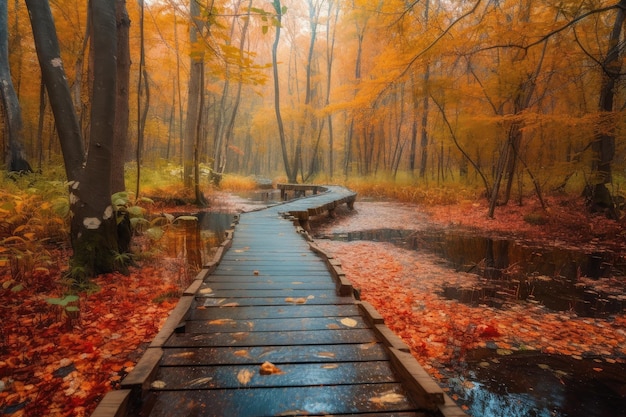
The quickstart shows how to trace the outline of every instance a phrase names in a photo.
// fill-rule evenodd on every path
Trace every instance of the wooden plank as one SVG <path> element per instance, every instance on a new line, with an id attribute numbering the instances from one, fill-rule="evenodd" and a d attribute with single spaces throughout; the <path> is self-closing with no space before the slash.
<path id="1" fill-rule="evenodd" d="M 239 347 L 210 347 L 188 348 L 168 348 L 163 351 L 163 357 L 161 361 L 161 366 L 182 366 L 248 364 L 257 364 L 267 361 L 274 363 L 321 363 L 330 361 L 339 362 L 357 362 L 387 360 L 389 355 L 383 345 L 378 343 L 321 345 L 307 346 L 276 346 L 250 347 L 243 349 Z"/>
<path id="2" fill-rule="evenodd" d="M 149 348 L 144 354 L 133 369 L 121 382 L 121 388 L 126 389 L 130 389 L 138 395 L 143 396 L 144 393 L 147 392 L 155 374 L 157 373 L 159 362 L 163 353 L 162 349 L 158 348 Z"/>
<path id="3" fill-rule="evenodd" d="M 298 290 L 333 291 L 335 287 L 332 281 L 327 279 L 321 279 L 309 280 L 308 277 L 304 280 L 292 279 L 283 279 L 279 281 L 269 280 L 244 280 L 236 282 L 230 281 L 226 281 L 214 282 L 210 281 L 206 282 L 199 287 L 200 292 L 199 296 L 210 296 L 214 292 L 222 291 L 239 290 L 246 292 L 260 290 L 283 290 L 287 289 Z"/>
<path id="4" fill-rule="evenodd" d="M 246 347 L 255 346 L 286 346 L 330 344 L 362 344 L 379 342 L 376 336 L 370 329 L 358 329 L 344 330 L 335 330 L 296 331 L 282 332 L 248 332 L 201 334 L 173 334 L 164 346 L 171 347 L 232 346 Z"/>
<path id="5" fill-rule="evenodd" d="M 194 301 L 194 297 L 190 295 L 188 296 L 182 296 L 176 306 L 170 314 L 159 332 L 152 341 L 150 345 L 153 348 L 162 346 L 172 333 L 174 333 L 181 323 L 183 323 L 190 311 L 190 307 Z"/>
<path id="6" fill-rule="evenodd" d="M 298 275 L 284 275 L 272 277 L 261 277 L 252 275 L 240 276 L 212 276 L 204 282 L 205 286 L 213 288 L 215 284 L 225 284 L 220 288 L 225 288 L 228 286 L 235 288 L 241 285 L 252 284 L 257 284 L 266 288 L 272 285 L 282 285 L 283 287 L 290 285 L 302 287 L 304 285 L 309 286 L 326 287 L 330 289 L 335 288 L 335 283 L 328 276 L 317 275 L 296 276 Z"/>
<path id="7" fill-rule="evenodd" d="M 122 417 L 126 415 L 128 411 L 128 407 L 131 391 L 132 390 L 117 390 L 108 392 L 102 400 L 98 404 L 98 405 L 91 415 L 91 417 Z"/>
<path id="8" fill-rule="evenodd" d="M 233 390 L 214 390 L 168 391 L 155 393 L 156 400 L 149 416 L 154 417 L 172 417 L 171 410 L 184 410 L 184 416 L 228 416 L 247 417 L 289 415 L 331 415 L 370 412 L 374 409 L 380 412 L 397 412 L 418 411 L 400 384 L 387 383 L 380 384 L 344 385 L 329 387 L 320 386 L 312 387 L 264 388 L 244 388 Z M 379 401 L 382 398 L 393 398 L 394 402 Z"/>
<path id="9" fill-rule="evenodd" d="M 317 306 L 301 305 L 293 306 L 265 306 L 205 308 L 198 308 L 194 309 L 190 312 L 189 319 L 196 320 L 233 319 L 280 318 L 319 317 L 335 317 L 340 316 L 344 317 L 359 316 L 359 308 L 355 305 L 325 305 L 321 308 Z"/>
<path id="10" fill-rule="evenodd" d="M 443 390 L 439 386 L 410 353 L 404 352 L 391 348 L 389 350 L 393 366 L 409 387 L 415 401 L 432 410 L 437 410 L 439 406 L 445 403 Z"/>
<path id="11" fill-rule="evenodd" d="M 243 289 L 239 290 L 233 289 L 214 289 L 209 295 L 205 294 L 201 295 L 205 297 L 222 298 L 246 298 L 250 297 L 259 298 L 267 297 L 274 298 L 304 298 L 311 297 L 315 298 L 335 296 L 335 290 L 330 290 L 326 289 L 320 290 L 293 288 L 285 288 L 281 289 L 270 289 L 264 290 L 258 289 L 249 290 Z"/>
<path id="12" fill-rule="evenodd" d="M 232 305 L 236 303 L 239 307 L 258 306 L 289 306 L 306 304 L 307 305 L 350 305 L 354 303 L 354 299 L 350 297 L 345 297 L 330 295 L 329 296 L 319 297 L 311 299 L 306 299 L 304 303 L 298 298 L 291 297 L 265 297 L 255 298 L 251 297 L 245 298 L 217 298 L 197 297 L 197 303 L 199 307 L 220 307 L 224 305 Z"/>
<path id="13" fill-rule="evenodd" d="M 187 321 L 185 329 L 187 333 L 203 333 L 255 331 L 260 332 L 293 331 L 324 330 L 335 330 L 348 327 L 341 322 L 346 318 L 338 317 L 324 317 L 322 318 L 298 318 L 276 319 L 236 320 L 228 319 L 201 321 Z M 359 329 L 368 328 L 368 325 L 362 317 L 351 317 L 349 323 L 351 328 Z"/>
<path id="14" fill-rule="evenodd" d="M 300 364 L 288 364 L 274 363 L 281 373 L 266 375 L 260 373 L 260 363 L 247 365 L 174 367 L 162 367 L 157 375 L 156 380 L 165 382 L 163 390 L 229 389 L 250 388 L 291 387 L 324 385 L 355 384 L 374 384 L 396 382 L 398 381 L 388 361 L 371 361 L 369 362 L 336 362 Z"/>

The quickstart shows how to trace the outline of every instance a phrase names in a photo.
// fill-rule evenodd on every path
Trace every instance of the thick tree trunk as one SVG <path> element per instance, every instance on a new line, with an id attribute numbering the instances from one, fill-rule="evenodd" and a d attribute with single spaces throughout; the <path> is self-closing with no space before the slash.
<path id="1" fill-rule="evenodd" d="M 59 135 L 70 189 L 71 235 L 73 250 L 71 274 L 75 278 L 80 279 L 116 269 L 125 270 L 124 266 L 116 256 L 118 249 L 116 213 L 111 203 L 111 160 L 115 119 L 116 87 L 116 43 L 115 0 L 93 0 L 94 75 L 89 152 L 86 161 L 78 124 L 62 63 L 55 29 L 48 1 L 44 0 L 26 0 L 42 75 L 47 88 Z"/>
<path id="2" fill-rule="evenodd" d="M 111 165 L 115 118 L 116 94 L 116 64 L 117 44 L 115 10 L 115 0 L 98 0 L 92 2 L 93 20 L 94 74 L 89 151 L 83 174 L 71 187 L 76 198 L 71 201 L 72 219 L 72 233 L 74 253 L 73 264 L 85 268 L 89 275 L 109 272 L 124 266 L 115 264 L 115 254 L 118 250 L 116 213 L 111 203 Z"/>

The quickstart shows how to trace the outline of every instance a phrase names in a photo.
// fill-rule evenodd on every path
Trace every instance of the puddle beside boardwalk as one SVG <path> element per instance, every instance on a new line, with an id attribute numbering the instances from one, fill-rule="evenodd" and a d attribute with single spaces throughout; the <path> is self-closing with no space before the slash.
<path id="1" fill-rule="evenodd" d="M 167 233 L 167 244 L 169 255 L 185 259 L 192 268 L 200 268 L 205 264 L 213 259 L 213 256 L 217 249 L 226 237 L 226 230 L 228 230 L 234 220 L 234 214 L 229 213 L 207 212 L 201 212 L 190 215 L 185 215 L 180 219 L 176 221 Z M 192 220 L 193 217 L 198 220 Z"/>
<path id="2" fill-rule="evenodd" d="M 384 229 L 332 234 L 329 239 L 346 241 L 361 240 L 393 243 L 404 248 L 435 253 L 446 260 L 455 270 L 476 273 L 482 280 L 470 286 L 444 286 L 442 296 L 473 305 L 483 304 L 495 307 L 502 307 L 508 302 L 523 302 L 537 303 L 556 311 L 574 311 L 578 316 L 591 317 L 604 317 L 626 310 L 626 295 L 624 291 L 624 275 L 626 271 L 626 255 L 609 251 L 590 253 L 576 249 L 534 247 L 522 242 L 473 235 L 466 232 L 440 231 L 419 231 Z M 612 280 L 615 276 L 622 279 Z"/>
<path id="3" fill-rule="evenodd" d="M 546 311 L 560 311 L 610 321 L 615 314 L 624 312 L 626 305 L 624 285 L 625 258 L 623 253 L 605 252 L 590 253 L 577 249 L 534 247 L 526 242 L 492 239 L 462 231 L 441 230 L 419 231 L 378 229 L 355 232 L 334 234 L 321 237 L 341 241 L 359 241 L 390 242 L 400 247 L 437 255 L 443 264 L 454 270 L 477 274 L 467 285 L 444 286 L 440 296 L 476 306 L 487 305 L 505 310 L 509 307 L 542 304 Z M 443 382 L 457 403 L 468 407 L 468 414 L 477 417 L 626 417 L 626 366 L 621 359 L 596 357 L 583 353 L 579 357 L 544 353 L 518 346 L 514 350 L 500 349 L 494 342 L 488 342 L 486 347 L 465 352 L 442 372 Z"/>

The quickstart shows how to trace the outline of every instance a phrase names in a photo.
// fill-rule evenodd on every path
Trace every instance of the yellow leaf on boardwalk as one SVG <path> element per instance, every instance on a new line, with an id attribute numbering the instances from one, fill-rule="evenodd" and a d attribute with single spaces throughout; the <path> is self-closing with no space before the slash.
<path id="1" fill-rule="evenodd" d="M 251 380 L 254 374 L 253 372 L 247 369 L 243 369 L 238 373 L 237 378 L 240 384 L 245 385 L 247 385 Z"/>
<path id="2" fill-rule="evenodd" d="M 340 321 L 344 326 L 350 327 L 354 327 L 357 325 L 357 321 L 353 319 L 349 318 L 345 318 Z"/>

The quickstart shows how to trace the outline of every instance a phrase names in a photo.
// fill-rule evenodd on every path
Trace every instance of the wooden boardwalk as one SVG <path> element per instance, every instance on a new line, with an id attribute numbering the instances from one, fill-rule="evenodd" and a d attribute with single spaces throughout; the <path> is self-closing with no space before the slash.
<path id="1" fill-rule="evenodd" d="M 343 415 L 417 417 L 455 417 L 464 415 L 410 355 L 407 346 L 385 326 L 382 319 L 370 305 L 356 300 L 338 262 L 317 248 L 301 227 L 293 227 L 307 222 L 309 214 L 315 215 L 344 203 L 352 205 L 356 195 L 338 186 L 323 193 L 241 216 L 231 239 L 220 248 L 215 260 L 200 273 L 134 370 L 123 381 L 121 390 L 108 393 L 92 416 L 234 416 Z"/>

